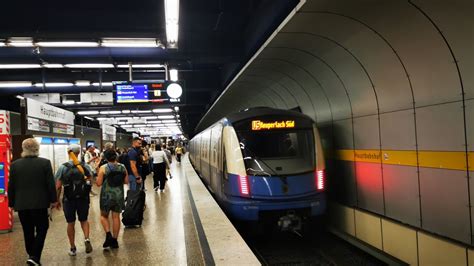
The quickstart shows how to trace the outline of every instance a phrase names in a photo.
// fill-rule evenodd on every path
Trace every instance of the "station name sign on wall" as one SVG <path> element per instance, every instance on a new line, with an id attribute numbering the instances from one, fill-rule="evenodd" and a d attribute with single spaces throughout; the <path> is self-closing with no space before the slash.
<path id="1" fill-rule="evenodd" d="M 57 135 L 74 135 L 74 113 L 33 99 L 27 98 L 26 99 L 27 132 L 31 133 L 39 133 Z"/>

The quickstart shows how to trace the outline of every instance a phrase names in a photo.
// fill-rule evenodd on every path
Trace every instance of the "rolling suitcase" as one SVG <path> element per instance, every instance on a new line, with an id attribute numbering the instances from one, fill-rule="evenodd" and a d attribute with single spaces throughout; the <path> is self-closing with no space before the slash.
<path id="1" fill-rule="evenodd" d="M 143 214 L 145 209 L 145 201 L 146 195 L 144 191 L 140 189 L 136 190 L 128 190 L 127 193 L 125 208 L 124 212 L 122 214 L 122 222 L 125 227 L 138 227 L 142 225 L 143 218 Z"/>

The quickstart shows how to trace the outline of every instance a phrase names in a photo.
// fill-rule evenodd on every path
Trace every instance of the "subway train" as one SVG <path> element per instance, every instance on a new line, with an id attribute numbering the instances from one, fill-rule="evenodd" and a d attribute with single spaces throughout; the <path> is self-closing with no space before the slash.
<path id="1" fill-rule="evenodd" d="M 235 219 L 248 222 L 272 221 L 283 231 L 294 231 L 301 230 L 306 221 L 313 221 L 315 217 L 322 215 L 326 212 L 326 182 L 324 158 L 320 139 L 317 128 L 311 118 L 299 112 L 262 107 L 244 110 L 227 116 L 195 136 L 189 143 L 189 154 L 191 162 L 203 181 L 226 213 Z"/>

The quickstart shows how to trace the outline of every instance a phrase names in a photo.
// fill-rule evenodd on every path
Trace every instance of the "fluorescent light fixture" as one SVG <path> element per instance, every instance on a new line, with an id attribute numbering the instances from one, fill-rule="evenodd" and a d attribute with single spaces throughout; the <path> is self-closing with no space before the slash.
<path id="1" fill-rule="evenodd" d="M 0 69 L 28 69 L 41 68 L 41 65 L 37 64 L 0 64 Z"/>
<path id="2" fill-rule="evenodd" d="M 152 38 L 103 38 L 100 46 L 107 47 L 158 47 L 158 43 L 156 39 Z"/>
<path id="3" fill-rule="evenodd" d="M 8 46 L 17 47 L 33 47 L 33 39 L 30 37 L 13 37 L 9 39 L 7 43 Z"/>
<path id="4" fill-rule="evenodd" d="M 145 116 L 140 118 L 147 119 L 157 119 L 160 117 L 156 116 Z"/>
<path id="5" fill-rule="evenodd" d="M 62 104 L 67 105 L 72 105 L 76 103 L 74 100 L 64 100 L 63 99 Z"/>
<path id="6" fill-rule="evenodd" d="M 85 116 L 83 117 L 89 120 L 93 120 L 95 119 L 88 116 Z"/>
<path id="7" fill-rule="evenodd" d="M 147 124 L 161 124 L 161 121 L 155 120 L 157 121 L 147 121 Z"/>
<path id="8" fill-rule="evenodd" d="M 137 128 L 142 127 L 146 127 L 146 124 L 135 124 L 134 127 Z"/>
<path id="9" fill-rule="evenodd" d="M 157 119 L 172 119 L 175 117 L 172 115 L 162 115 L 157 117 L 159 118 Z"/>
<path id="10" fill-rule="evenodd" d="M 111 82 L 102 82 L 101 85 L 102 83 L 102 87 L 114 86 L 113 85 L 113 83 Z M 93 86 L 98 86 L 96 87 L 100 86 L 100 83 L 99 82 L 92 83 Z"/>
<path id="11" fill-rule="evenodd" d="M 6 45 L 3 39 L 2 41 L 1 39 L 0 43 L 0 47 L 5 47 Z"/>
<path id="12" fill-rule="evenodd" d="M 162 120 L 163 123 L 176 123 L 176 121 L 174 120 Z"/>
<path id="13" fill-rule="evenodd" d="M 43 64 L 42 66 L 45 68 L 64 68 L 64 65 L 60 64 Z"/>
<path id="14" fill-rule="evenodd" d="M 177 106 L 175 106 L 174 109 L 177 113 L 179 111 L 179 107 Z"/>
<path id="15" fill-rule="evenodd" d="M 135 113 L 150 113 L 153 111 L 149 110 L 133 110 L 130 112 Z"/>
<path id="16" fill-rule="evenodd" d="M 100 45 L 96 42 L 70 42 L 64 41 L 62 42 L 40 42 L 34 43 L 38 46 L 43 47 L 96 47 Z"/>
<path id="17" fill-rule="evenodd" d="M 122 128 L 130 128 L 133 126 L 131 125 L 121 125 Z"/>
<path id="18" fill-rule="evenodd" d="M 79 115 L 95 115 L 99 114 L 99 111 L 80 111 L 76 113 Z"/>
<path id="19" fill-rule="evenodd" d="M 79 80 L 75 82 L 75 85 L 79 87 L 83 87 L 92 85 L 91 84 L 90 81 L 84 80 Z"/>
<path id="20" fill-rule="evenodd" d="M 66 64 L 65 67 L 70 68 L 114 68 L 114 66 L 113 64 L 99 63 L 76 63 L 72 64 Z"/>
<path id="21" fill-rule="evenodd" d="M 172 47 L 176 47 L 177 45 L 178 40 L 179 24 L 179 0 L 165 0 L 165 11 L 166 33 L 168 45 Z"/>
<path id="22" fill-rule="evenodd" d="M 176 69 L 170 69 L 169 72 L 170 76 L 170 80 L 173 81 L 178 81 L 178 70 Z"/>
<path id="23" fill-rule="evenodd" d="M 132 68 L 163 68 L 164 66 L 165 65 L 159 64 L 132 64 Z M 129 65 L 127 64 L 121 64 L 116 66 L 119 68 L 129 68 Z"/>
<path id="24" fill-rule="evenodd" d="M 32 86 L 32 82 L 28 81 L 0 81 L 0 88 L 13 88 L 26 87 L 30 87 Z"/>
<path id="25" fill-rule="evenodd" d="M 51 82 L 47 83 L 44 83 L 44 86 L 47 87 L 69 87 L 73 86 L 73 83 L 59 82 Z M 43 87 L 43 83 L 35 83 L 35 87 Z"/>
<path id="26" fill-rule="evenodd" d="M 155 113 L 168 113 L 172 112 L 172 109 L 168 108 L 163 108 L 159 109 L 153 109 L 152 111 Z"/>
<path id="27" fill-rule="evenodd" d="M 121 112 L 124 114 L 128 114 L 132 111 L 128 110 L 122 110 Z"/>
<path id="28" fill-rule="evenodd" d="M 111 118 L 103 117 L 98 117 L 100 118 L 95 118 L 100 121 L 106 120 L 109 120 Z"/>
<path id="29" fill-rule="evenodd" d="M 121 114 L 121 111 L 100 111 L 100 114 Z"/>
<path id="30" fill-rule="evenodd" d="M 17 95 L 16 98 L 22 100 L 23 100 L 25 99 L 26 98 L 20 95 Z"/>

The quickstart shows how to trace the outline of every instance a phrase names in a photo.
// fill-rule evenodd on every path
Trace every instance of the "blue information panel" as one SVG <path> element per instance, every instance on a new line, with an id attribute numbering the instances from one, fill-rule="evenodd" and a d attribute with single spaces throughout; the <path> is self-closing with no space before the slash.
<path id="1" fill-rule="evenodd" d="M 4 163 L 0 163 L 0 194 L 5 194 L 5 174 Z"/>
<path id="2" fill-rule="evenodd" d="M 149 102 L 149 98 L 148 85 L 146 84 L 124 84 L 122 85 L 116 85 L 116 99 L 117 103 L 132 103 Z"/>

